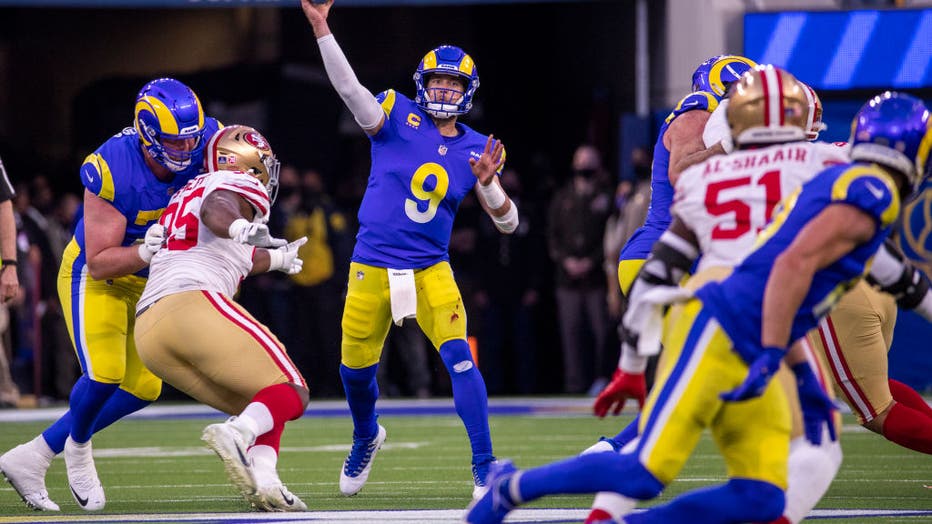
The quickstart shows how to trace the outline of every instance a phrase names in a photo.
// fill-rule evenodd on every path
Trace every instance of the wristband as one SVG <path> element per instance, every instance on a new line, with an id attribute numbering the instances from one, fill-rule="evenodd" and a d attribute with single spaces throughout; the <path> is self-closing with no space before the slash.
<path id="1" fill-rule="evenodd" d="M 267 251 L 269 255 L 269 271 L 281 270 L 283 267 L 283 263 L 284 255 L 280 249 L 271 249 Z"/>
<path id="2" fill-rule="evenodd" d="M 3 267 L 10 266 L 17 266 L 18 264 L 17 260 L 15 259 L 0 259 L 0 263 Z"/>
<path id="3" fill-rule="evenodd" d="M 504 206 L 507 200 L 507 198 L 501 187 L 492 180 L 488 185 L 483 185 L 479 182 L 476 183 L 476 188 L 478 192 L 483 198 L 490 209 L 498 209 Z"/>

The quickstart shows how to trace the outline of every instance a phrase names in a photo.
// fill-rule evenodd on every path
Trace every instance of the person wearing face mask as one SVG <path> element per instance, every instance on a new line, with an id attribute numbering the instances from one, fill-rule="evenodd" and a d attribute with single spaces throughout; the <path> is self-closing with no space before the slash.
<path id="1" fill-rule="evenodd" d="M 602 273 L 603 257 L 602 243 L 607 220 L 612 211 L 612 195 L 599 184 L 603 169 L 599 151 L 593 145 L 581 144 L 574 152 L 572 163 L 572 175 L 550 203 L 547 236 L 549 254 L 556 267 L 556 300 L 559 320 L 564 374 L 564 391 L 568 393 L 599 392 L 606 381 L 602 374 L 608 322 L 605 283 Z"/>

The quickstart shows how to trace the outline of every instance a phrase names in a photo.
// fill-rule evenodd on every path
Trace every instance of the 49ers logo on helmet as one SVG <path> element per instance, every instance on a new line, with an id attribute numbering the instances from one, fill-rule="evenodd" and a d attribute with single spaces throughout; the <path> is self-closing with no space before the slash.
<path id="1" fill-rule="evenodd" d="M 270 149 L 270 147 L 265 139 L 259 133 L 255 132 L 249 132 L 244 135 L 244 140 L 252 146 L 258 149 L 262 150 L 266 150 Z"/>

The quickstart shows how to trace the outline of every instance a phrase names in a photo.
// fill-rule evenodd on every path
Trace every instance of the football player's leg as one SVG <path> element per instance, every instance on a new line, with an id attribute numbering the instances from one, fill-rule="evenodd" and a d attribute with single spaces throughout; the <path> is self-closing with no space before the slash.
<path id="1" fill-rule="evenodd" d="M 925 453 L 932 453 L 932 417 L 906 403 L 897 402 L 892 394 L 888 373 L 887 355 L 896 318 L 896 307 L 892 297 L 860 283 L 843 297 L 830 316 L 820 322 L 817 347 L 822 347 L 830 364 L 837 386 L 863 426 L 906 448 Z M 903 398 L 909 400 L 902 389 L 894 387 Z"/>
<path id="2" fill-rule="evenodd" d="M 766 522 L 777 518 L 782 514 L 785 502 L 786 468 L 790 427 L 789 412 L 781 385 L 772 382 L 762 397 L 748 401 L 723 404 L 712 424 L 713 436 L 725 458 L 729 480 L 725 484 L 686 492 L 665 505 L 656 506 L 641 514 L 625 517 L 625 521 L 631 524 L 671 522 L 696 522 L 712 524 L 727 524 L 739 522 Z M 704 375 L 717 394 L 728 389 L 717 384 L 738 385 L 748 367 L 733 353 L 715 351 L 722 346 L 714 346 L 716 366 L 707 366 Z"/>
<path id="3" fill-rule="evenodd" d="M 371 469 L 372 461 L 385 439 L 385 429 L 378 424 L 375 405 L 379 395 L 376 374 L 382 348 L 391 323 L 387 269 L 369 266 L 353 262 L 350 267 L 347 294 L 341 323 L 343 334 L 341 345 L 341 360 L 340 373 L 354 425 L 353 446 L 341 470 L 340 485 L 342 494 L 349 496 L 356 494 L 364 485 Z"/>
<path id="4" fill-rule="evenodd" d="M 818 446 L 813 445 L 806 437 L 804 433 L 802 413 L 798 399 L 796 379 L 787 367 L 783 365 L 775 378 L 781 386 L 787 399 L 791 417 L 791 437 L 788 464 L 788 487 L 786 491 L 786 505 L 782 517 L 772 524 L 798 523 L 806 517 L 827 491 L 839 469 L 842 461 L 842 451 L 839 438 L 834 441 L 826 437 Z M 806 342 L 804 347 L 811 367 L 817 375 L 828 396 L 834 398 L 827 365 Z M 836 417 L 836 435 L 840 435 L 840 417 Z"/>
<path id="5" fill-rule="evenodd" d="M 486 387 L 481 374 L 473 361 L 466 337 L 466 314 L 458 287 L 454 281 L 452 271 L 448 263 L 442 262 L 417 273 L 415 277 L 417 289 L 417 321 L 440 355 L 450 375 L 455 408 L 465 427 L 471 446 L 474 484 L 478 489 L 473 492 L 478 496 L 485 485 L 485 479 L 489 465 L 494 459 L 488 419 L 488 404 Z"/>
<path id="6" fill-rule="evenodd" d="M 378 433 L 375 410 L 375 404 L 379 393 L 375 374 L 382 348 L 390 326 L 390 309 L 387 273 L 386 269 L 369 266 L 353 262 L 350 268 L 347 295 L 341 322 L 343 334 L 341 345 L 341 361 L 340 372 L 354 424 L 354 435 L 360 438 L 370 438 Z"/>
<path id="7" fill-rule="evenodd" d="M 648 500 L 658 495 L 668 483 L 676 477 L 697 443 L 705 426 L 709 424 L 722 405 L 716 394 L 722 390 L 717 383 L 721 378 L 712 345 L 717 344 L 730 349 L 729 341 L 701 310 L 701 303 L 692 300 L 687 307 L 687 316 L 671 330 L 671 336 L 664 341 L 668 353 L 664 367 L 658 370 L 657 384 L 648 397 L 640 418 L 639 437 L 620 453 L 598 453 L 584 455 L 551 465 L 525 471 L 515 477 L 516 487 L 510 488 L 511 502 L 527 502 L 548 494 L 564 493 L 612 492 L 622 496 L 613 498 L 611 507 L 601 508 L 617 521 L 630 512 L 638 500 Z"/>

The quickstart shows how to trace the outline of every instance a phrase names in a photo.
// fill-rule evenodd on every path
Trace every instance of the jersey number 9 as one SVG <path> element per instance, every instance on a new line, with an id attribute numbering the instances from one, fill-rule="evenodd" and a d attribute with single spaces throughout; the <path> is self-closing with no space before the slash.
<path id="1" fill-rule="evenodd" d="M 426 223 L 433 219 L 440 203 L 446 195 L 449 187 L 449 175 L 441 165 L 432 162 L 421 165 L 415 172 L 411 181 L 410 188 L 414 199 L 405 199 L 405 212 L 409 219 L 420 224 Z M 432 177 L 436 180 L 432 189 L 428 189 L 427 183 Z M 426 209 L 423 211 L 419 210 L 426 204 Z"/>

